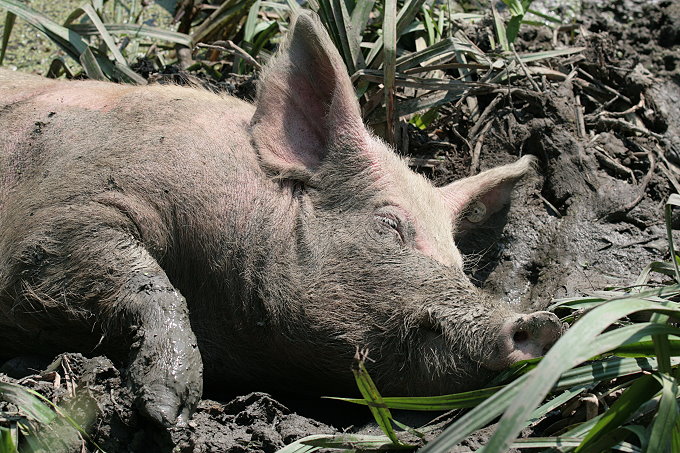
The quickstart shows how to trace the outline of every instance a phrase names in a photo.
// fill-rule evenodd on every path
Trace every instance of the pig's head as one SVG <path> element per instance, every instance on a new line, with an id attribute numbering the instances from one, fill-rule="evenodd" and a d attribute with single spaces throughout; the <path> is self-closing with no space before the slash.
<path id="1" fill-rule="evenodd" d="M 319 367 L 348 376 L 348 362 L 357 347 L 367 347 L 376 363 L 370 368 L 384 390 L 401 393 L 450 392 L 481 385 L 483 379 L 517 361 L 542 355 L 560 335 L 563 328 L 555 315 L 545 312 L 522 315 L 472 285 L 463 272 L 463 260 L 453 238 L 481 225 L 509 203 L 512 187 L 532 166 L 532 156 L 438 188 L 413 171 L 383 142 L 364 127 L 355 93 L 340 56 L 317 18 L 304 14 L 297 18 L 284 44 L 262 74 L 252 132 L 262 166 L 272 178 L 289 183 L 297 217 L 293 231 L 295 264 L 287 289 L 285 307 L 275 309 L 287 312 L 286 339 L 301 351 Z"/>

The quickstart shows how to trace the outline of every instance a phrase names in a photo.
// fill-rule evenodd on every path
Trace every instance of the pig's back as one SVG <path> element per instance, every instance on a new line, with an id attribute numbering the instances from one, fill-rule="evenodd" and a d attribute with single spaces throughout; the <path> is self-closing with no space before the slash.
<path id="1" fill-rule="evenodd" d="M 90 81 L 76 82 L 61 82 L 0 71 L 0 124 L 5 132 L 0 148 L 0 210 L 16 195 L 26 198 L 36 191 L 50 194 L 48 202 L 52 203 L 90 195 L 116 186 L 122 191 L 141 192 L 197 190 L 187 184 L 219 184 L 223 178 L 234 178 L 236 173 L 250 173 L 259 171 L 247 131 L 253 108 L 250 104 L 230 97 L 222 97 L 200 89 L 165 86 L 142 87 Z"/>
<path id="2" fill-rule="evenodd" d="M 22 76 L 18 80 L 4 71 L 0 76 L 0 125 L 6 133 L 0 144 L 0 231 L 7 232 L 0 239 L 0 253 L 10 257 L 25 237 L 43 234 L 57 218 L 66 218 L 79 209 L 87 215 L 102 216 L 91 221 L 106 224 L 105 210 L 112 208 L 130 218 L 138 229 L 152 233 L 166 230 L 170 236 L 184 235 L 215 237 L 214 231 L 229 223 L 228 213 L 250 202 L 241 198 L 257 186 L 262 190 L 272 189 L 263 177 L 247 129 L 255 107 L 245 102 L 199 89 L 172 86 L 156 86 L 142 87 L 90 81 L 65 82 Z M 168 231 L 179 225 L 183 232 Z"/>

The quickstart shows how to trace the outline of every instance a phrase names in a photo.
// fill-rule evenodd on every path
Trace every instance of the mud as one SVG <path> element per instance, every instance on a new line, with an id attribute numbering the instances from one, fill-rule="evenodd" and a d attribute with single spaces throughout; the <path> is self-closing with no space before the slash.
<path id="1" fill-rule="evenodd" d="M 496 227 L 460 239 L 461 249 L 466 253 L 468 272 L 477 283 L 512 304 L 535 309 L 546 307 L 555 298 L 588 294 L 605 288 L 630 285 L 646 264 L 668 257 L 662 206 L 670 193 L 679 191 L 680 166 L 680 1 L 590 0 L 582 3 L 578 33 L 562 32 L 554 36 L 539 29 L 527 29 L 520 34 L 519 52 L 551 48 L 553 39 L 560 45 L 582 45 L 588 47 L 582 56 L 551 59 L 552 67 L 571 77 L 551 84 L 536 76 L 537 88 L 519 79 L 508 91 L 479 97 L 479 112 L 492 105 L 485 121 L 493 121 L 488 131 L 470 136 L 477 119 L 464 103 L 442 107 L 440 119 L 426 131 L 409 130 L 409 154 L 418 169 L 441 184 L 469 174 L 478 161 L 480 170 L 511 161 L 528 152 L 541 159 L 535 175 L 518 188 L 512 209 L 497 217 Z M 302 401 L 259 393 L 232 396 L 229 389 L 202 401 L 188 426 L 165 432 L 152 427 L 136 412 L 122 370 L 105 357 L 85 358 L 78 354 L 66 354 L 51 366 L 33 358 L 23 358 L 0 367 L 0 381 L 19 382 L 40 392 L 72 414 L 88 430 L 89 441 L 74 433 L 64 436 L 57 450 L 93 449 L 93 442 L 109 452 L 129 451 L 272 452 L 301 437 L 316 433 L 353 432 L 378 433 L 367 410 L 329 401 Z M 245 97 L 252 96 L 252 79 L 206 81 L 212 88 L 229 91 Z M 194 77 L 174 68 L 147 76 L 181 83 Z M 471 451 L 484 443 L 492 427 L 470 437 L 458 451 Z M 420 414 L 399 414 L 397 418 L 415 426 L 426 421 Z M 14 410 L 10 404 L 0 402 L 0 411 Z M 481 153 L 476 157 L 473 144 L 481 142 Z M 544 434 L 539 423 L 531 434 Z M 457 416 L 450 413 L 438 426 Z"/>

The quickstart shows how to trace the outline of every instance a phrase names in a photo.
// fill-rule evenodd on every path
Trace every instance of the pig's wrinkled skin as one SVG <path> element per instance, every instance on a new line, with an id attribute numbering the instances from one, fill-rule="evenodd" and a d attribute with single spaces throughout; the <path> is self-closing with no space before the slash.
<path id="1" fill-rule="evenodd" d="M 438 189 L 409 169 L 402 160 L 364 128 L 351 83 L 337 52 L 315 17 L 301 14 L 280 51 L 263 72 L 256 105 L 195 88 L 120 85 L 91 81 L 66 82 L 0 71 L 0 339 L 2 355 L 75 351 L 106 354 L 128 362 L 128 373 L 142 412 L 165 426 L 186 422 L 201 395 L 203 384 L 295 389 L 338 394 L 354 389 L 350 366 L 356 347 L 367 347 L 375 361 L 369 368 L 385 394 L 428 394 L 459 391 L 481 385 L 496 371 L 516 361 L 540 355 L 559 337 L 563 326 L 547 311 L 523 316 L 473 286 L 462 272 L 463 260 L 454 242 L 455 235 L 480 225 L 509 202 L 511 187 L 531 168 L 531 156 Z"/>

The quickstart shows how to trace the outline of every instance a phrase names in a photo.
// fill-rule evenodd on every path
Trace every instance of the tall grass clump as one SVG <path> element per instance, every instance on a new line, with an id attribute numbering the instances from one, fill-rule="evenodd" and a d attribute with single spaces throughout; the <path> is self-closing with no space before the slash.
<path id="1" fill-rule="evenodd" d="M 503 15 L 493 8 L 494 30 L 489 32 L 489 40 L 495 48 L 485 53 L 464 33 L 465 25 L 484 20 L 485 11 L 466 11 L 457 2 L 416 0 L 363 0 L 359 1 L 311 0 L 300 3 L 296 1 L 228 0 L 177 3 L 171 31 L 141 24 L 143 7 L 140 1 L 93 0 L 74 10 L 62 25 L 17 0 L 0 0 L 0 8 L 7 11 L 0 55 L 1 64 L 16 17 L 24 20 L 44 34 L 73 61 L 77 62 L 88 77 L 143 84 L 147 81 L 132 67 L 141 58 L 147 58 L 158 71 L 170 64 L 177 64 L 190 71 L 200 71 L 220 81 L 232 74 L 245 74 L 257 71 L 275 48 L 292 17 L 301 8 L 313 9 L 319 15 L 341 55 L 355 86 L 365 120 L 392 143 L 399 145 L 405 138 L 405 126 L 408 122 L 423 129 L 436 119 L 440 105 L 465 98 L 468 105 L 475 106 L 477 95 L 493 92 L 504 82 L 517 77 L 525 78 L 550 73 L 551 69 L 540 64 L 549 58 L 581 52 L 583 48 L 575 47 L 518 55 L 511 46 L 521 25 L 534 26 L 549 16 L 530 10 L 530 0 L 503 0 L 507 10 Z M 63 59 L 55 59 L 50 75 L 72 75 L 68 65 Z M 557 26 L 560 20 L 550 18 Z"/>

